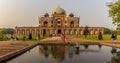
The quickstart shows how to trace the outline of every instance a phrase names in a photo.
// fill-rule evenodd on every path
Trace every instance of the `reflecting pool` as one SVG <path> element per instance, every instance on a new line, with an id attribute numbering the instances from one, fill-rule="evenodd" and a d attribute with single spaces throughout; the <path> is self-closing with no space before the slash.
<path id="1" fill-rule="evenodd" d="M 111 47 L 104 46 L 98 45 L 79 45 L 79 48 L 76 47 L 71 45 L 66 46 L 60 45 L 40 45 L 38 46 L 15 58 L 9 61 L 5 62 L 6 63 L 120 63 L 120 49 L 115 48 Z"/>

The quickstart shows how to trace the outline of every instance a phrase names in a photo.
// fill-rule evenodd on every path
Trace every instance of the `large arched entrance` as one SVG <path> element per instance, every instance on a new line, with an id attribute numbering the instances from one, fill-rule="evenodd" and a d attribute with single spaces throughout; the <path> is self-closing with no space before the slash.
<path id="1" fill-rule="evenodd" d="M 70 23 L 70 27 L 74 27 L 74 22 L 72 20 Z"/>
<path id="2" fill-rule="evenodd" d="M 58 29 L 58 30 L 57 34 L 61 34 L 61 29 Z"/>
<path id="3" fill-rule="evenodd" d="M 46 34 L 46 29 L 43 29 L 43 36 L 47 35 Z"/>
<path id="4" fill-rule="evenodd" d="M 44 21 L 43 24 L 44 27 L 47 27 L 48 26 L 48 22 L 46 21 Z"/>

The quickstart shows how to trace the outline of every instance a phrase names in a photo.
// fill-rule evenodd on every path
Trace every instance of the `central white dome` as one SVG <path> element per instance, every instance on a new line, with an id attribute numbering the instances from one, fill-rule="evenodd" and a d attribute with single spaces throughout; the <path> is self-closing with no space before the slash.
<path id="1" fill-rule="evenodd" d="M 52 15 L 55 14 L 66 14 L 66 11 L 62 8 L 59 6 L 57 8 L 53 9 L 52 14 Z"/>

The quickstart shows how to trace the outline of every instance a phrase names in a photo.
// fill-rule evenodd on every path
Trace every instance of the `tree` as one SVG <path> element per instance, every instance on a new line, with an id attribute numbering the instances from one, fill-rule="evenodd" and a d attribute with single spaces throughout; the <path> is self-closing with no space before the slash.
<path id="1" fill-rule="evenodd" d="M 3 28 L 2 30 L 1 28 L 1 32 L 0 30 L 1 34 L 14 34 L 15 30 L 14 32 L 14 29 L 10 28 Z"/>
<path id="2" fill-rule="evenodd" d="M 120 26 L 118 26 L 115 31 L 116 31 L 116 34 L 120 35 Z"/>
<path id="3" fill-rule="evenodd" d="M 85 28 L 83 32 L 83 33 L 85 37 L 86 38 L 89 33 L 89 31 L 88 26 L 85 26 Z"/>
<path id="4" fill-rule="evenodd" d="M 118 31 L 114 30 L 113 29 L 112 34 L 117 34 L 117 32 Z"/>
<path id="5" fill-rule="evenodd" d="M 105 28 L 104 30 L 104 34 L 111 34 L 112 32 L 113 31 L 108 28 Z"/>
<path id="6" fill-rule="evenodd" d="M 102 34 L 103 33 L 99 32 L 98 37 L 99 40 L 102 40 L 103 39 Z"/>
<path id="7" fill-rule="evenodd" d="M 31 40 L 32 38 L 32 34 L 30 32 L 29 35 L 28 39 Z"/>
<path id="8" fill-rule="evenodd" d="M 106 5 L 110 8 L 109 11 L 109 16 L 112 17 L 113 24 L 118 25 L 116 26 L 120 25 L 120 0 L 116 0 L 115 2 L 108 2 L 110 3 Z"/>
<path id="9" fill-rule="evenodd" d="M 26 36 L 24 34 L 23 39 L 24 42 L 26 40 Z"/>

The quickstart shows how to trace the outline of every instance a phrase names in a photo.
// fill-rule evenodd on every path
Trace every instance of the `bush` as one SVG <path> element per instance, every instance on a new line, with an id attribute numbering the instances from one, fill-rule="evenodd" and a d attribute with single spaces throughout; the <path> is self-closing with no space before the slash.
<path id="1" fill-rule="evenodd" d="M 0 35 L 0 41 L 10 40 L 10 38 L 4 35 Z"/>
<path id="2" fill-rule="evenodd" d="M 103 33 L 99 32 L 98 37 L 99 40 L 103 40 L 102 34 Z"/>
<path id="3" fill-rule="evenodd" d="M 32 34 L 30 32 L 28 38 L 30 41 L 32 38 Z"/>
<path id="4" fill-rule="evenodd" d="M 23 36 L 23 41 L 27 40 L 26 39 L 26 36 Z"/>

